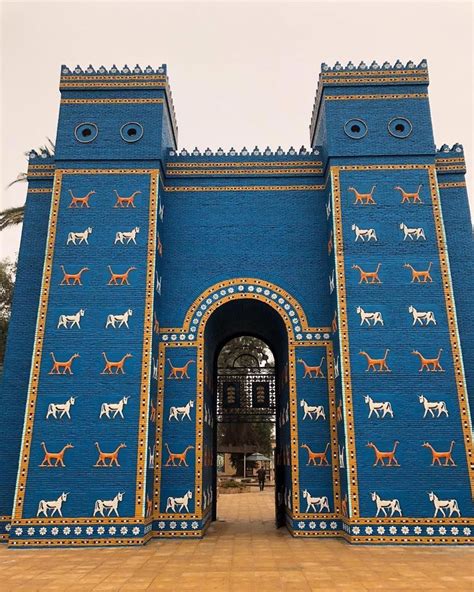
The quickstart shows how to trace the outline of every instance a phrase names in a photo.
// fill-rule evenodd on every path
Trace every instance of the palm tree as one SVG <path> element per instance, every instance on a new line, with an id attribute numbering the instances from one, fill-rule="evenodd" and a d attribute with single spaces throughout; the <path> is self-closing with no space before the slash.
<path id="1" fill-rule="evenodd" d="M 0 212 L 0 232 L 6 228 L 22 223 L 24 216 L 24 205 L 5 209 Z M 55 144 L 48 138 L 47 138 L 49 145 L 46 144 L 25 154 L 28 157 L 32 152 L 39 156 L 45 156 L 50 157 L 54 156 Z M 27 182 L 27 172 L 20 172 L 16 179 L 7 185 L 7 189 L 15 184 L 21 182 Z"/>
<path id="2" fill-rule="evenodd" d="M 0 231 L 4 230 L 5 228 L 19 224 L 23 222 L 24 214 L 24 206 L 17 206 L 19 207 L 8 208 L 0 212 Z"/>

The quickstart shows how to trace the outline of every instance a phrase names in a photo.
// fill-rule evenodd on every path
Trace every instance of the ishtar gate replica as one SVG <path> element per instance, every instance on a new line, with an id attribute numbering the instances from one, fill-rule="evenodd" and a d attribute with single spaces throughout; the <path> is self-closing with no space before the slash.
<path id="1" fill-rule="evenodd" d="M 427 63 L 322 66 L 310 126 L 310 150 L 177 150 L 177 129 L 166 68 L 61 69 L 61 100 L 55 157 L 30 154 L 28 192 L 2 390 L 0 510 L 3 540 L 12 547 L 126 545 L 144 544 L 153 537 L 201 538 L 216 516 L 216 427 L 224 417 L 274 417 L 276 433 L 275 518 L 296 537 L 341 537 L 352 543 L 416 543 L 457 544 L 472 542 L 474 471 L 468 387 L 474 393 L 473 244 L 462 145 L 435 147 L 429 106 Z M 219 375 L 216 360 L 223 345 L 239 334 L 257 336 L 269 346 L 275 357 L 275 374 L 250 383 Z"/>

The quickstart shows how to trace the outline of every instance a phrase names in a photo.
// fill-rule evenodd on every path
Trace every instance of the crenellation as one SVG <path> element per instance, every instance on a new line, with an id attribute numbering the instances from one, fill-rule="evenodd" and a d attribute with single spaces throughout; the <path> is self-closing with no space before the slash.
<path id="1" fill-rule="evenodd" d="M 168 157 L 177 158 L 210 157 L 214 158 L 219 157 L 225 158 L 230 157 L 243 157 L 247 158 L 258 157 L 288 157 L 295 158 L 301 156 L 311 159 L 315 156 L 320 155 L 320 148 L 316 147 L 311 148 L 303 146 L 297 150 L 291 146 L 286 151 L 281 147 L 272 150 L 268 145 L 264 150 L 256 146 L 251 152 L 245 147 L 239 150 L 232 147 L 227 150 L 220 148 L 214 151 L 209 148 L 201 151 L 197 146 L 192 150 L 188 150 L 183 148 L 179 151 L 170 149 L 167 154 Z"/>

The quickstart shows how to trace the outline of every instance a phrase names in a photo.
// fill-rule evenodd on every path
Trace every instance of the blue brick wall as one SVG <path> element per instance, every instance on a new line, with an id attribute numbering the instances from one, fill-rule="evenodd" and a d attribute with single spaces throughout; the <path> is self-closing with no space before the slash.
<path id="1" fill-rule="evenodd" d="M 12 512 L 13 502 L 18 466 L 18 461 L 24 418 L 33 348 L 42 275 L 51 197 L 51 193 L 29 193 L 26 200 L 25 213 L 14 295 L 1 388 L 2 413 L 1 418 L 1 429 L 5 437 L 0 440 L 0 454 L 4 462 L 3 474 L 0 490 L 0 515 L 10 516 Z M 31 184 L 34 188 L 51 186 L 51 180 Z"/>
<path id="2" fill-rule="evenodd" d="M 421 169 L 412 171 L 341 172 L 341 191 L 345 278 L 347 289 L 347 318 L 350 342 L 350 356 L 361 516 L 373 516 L 376 509 L 369 494 L 373 491 L 399 500 L 404 515 L 429 517 L 434 514 L 426 491 L 436 491 L 444 498 L 456 497 L 462 512 L 472 512 L 466 458 L 456 386 L 456 373 L 453 365 L 432 204 L 427 173 Z M 449 450 L 451 440 L 455 441 L 453 456 L 457 467 L 433 467 L 431 453 L 421 445 L 429 441 L 437 451 Z M 424 409 L 418 399 L 421 394 L 431 401 L 445 401 L 450 417 L 423 418 Z M 375 466 L 374 450 L 367 446 L 368 441 L 373 442 L 380 451 L 390 451 L 398 439 L 396 458 L 400 466 Z M 420 372 L 419 358 L 411 353 L 416 349 L 426 358 L 436 358 L 440 347 L 443 351 L 440 361 L 445 372 Z M 376 401 L 388 401 L 394 413 L 383 418 L 369 417 L 369 406 L 363 401 L 366 394 Z M 360 284 L 360 274 L 353 264 L 372 271 L 379 262 L 381 283 L 374 285 Z M 387 359 L 388 372 L 372 372 L 360 351 L 365 351 L 373 358 L 383 358 L 386 349 L 390 349 Z M 374 184 L 377 188 L 373 195 L 377 205 L 354 204 L 354 194 L 347 189 L 353 186 L 366 193 Z M 407 262 L 417 269 L 426 269 L 431 261 L 431 283 L 412 283 L 410 270 L 404 267 Z M 433 311 L 437 324 L 413 324 L 413 318 L 408 309 L 410 305 L 421 311 Z M 402 186 L 408 191 L 415 191 L 420 183 L 422 204 L 401 203 L 400 194 L 393 186 Z M 409 227 L 422 227 L 427 240 L 405 239 L 399 225 L 402 221 Z M 378 241 L 355 241 L 354 223 L 364 229 L 375 228 Z M 357 306 L 369 313 L 380 312 L 384 323 L 362 322 Z M 416 483 L 409 477 L 416 473 Z"/>
<path id="3" fill-rule="evenodd" d="M 465 187 L 441 188 L 440 193 L 447 244 L 456 305 L 456 310 L 463 354 L 463 359 L 469 393 L 474 393 L 474 315 L 472 303 L 472 299 L 474 292 L 474 245 L 468 197 Z M 443 175 L 438 177 L 440 183 L 450 182 L 464 183 L 464 176 Z M 470 395 L 470 406 L 471 420 L 474 414 L 474 396 Z"/>

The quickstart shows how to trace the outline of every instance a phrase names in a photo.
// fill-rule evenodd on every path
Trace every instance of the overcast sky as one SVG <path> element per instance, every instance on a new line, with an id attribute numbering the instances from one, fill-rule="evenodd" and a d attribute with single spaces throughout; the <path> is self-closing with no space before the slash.
<path id="1" fill-rule="evenodd" d="M 441 2 L 379 1 L 375 3 L 349 2 L 184 2 L 115 2 L 2 2 L 1 43 L 2 75 L 1 146 L 1 208 L 22 204 L 25 198 L 26 184 L 19 184 L 5 191 L 6 184 L 26 169 L 25 151 L 44 143 L 46 137 L 55 138 L 59 101 L 58 84 L 61 64 L 88 66 L 159 65 L 167 62 L 178 122 L 180 148 L 235 148 L 309 146 L 308 128 L 321 62 L 388 62 L 428 59 L 430 78 L 430 97 L 436 144 L 460 142 L 464 145 L 472 179 L 473 157 L 473 72 L 472 3 L 452 0 Z M 20 229 L 11 229 L 0 234 L 1 255 L 15 257 L 19 247 Z M 471 184 L 471 209 L 474 210 L 474 192 Z"/>

